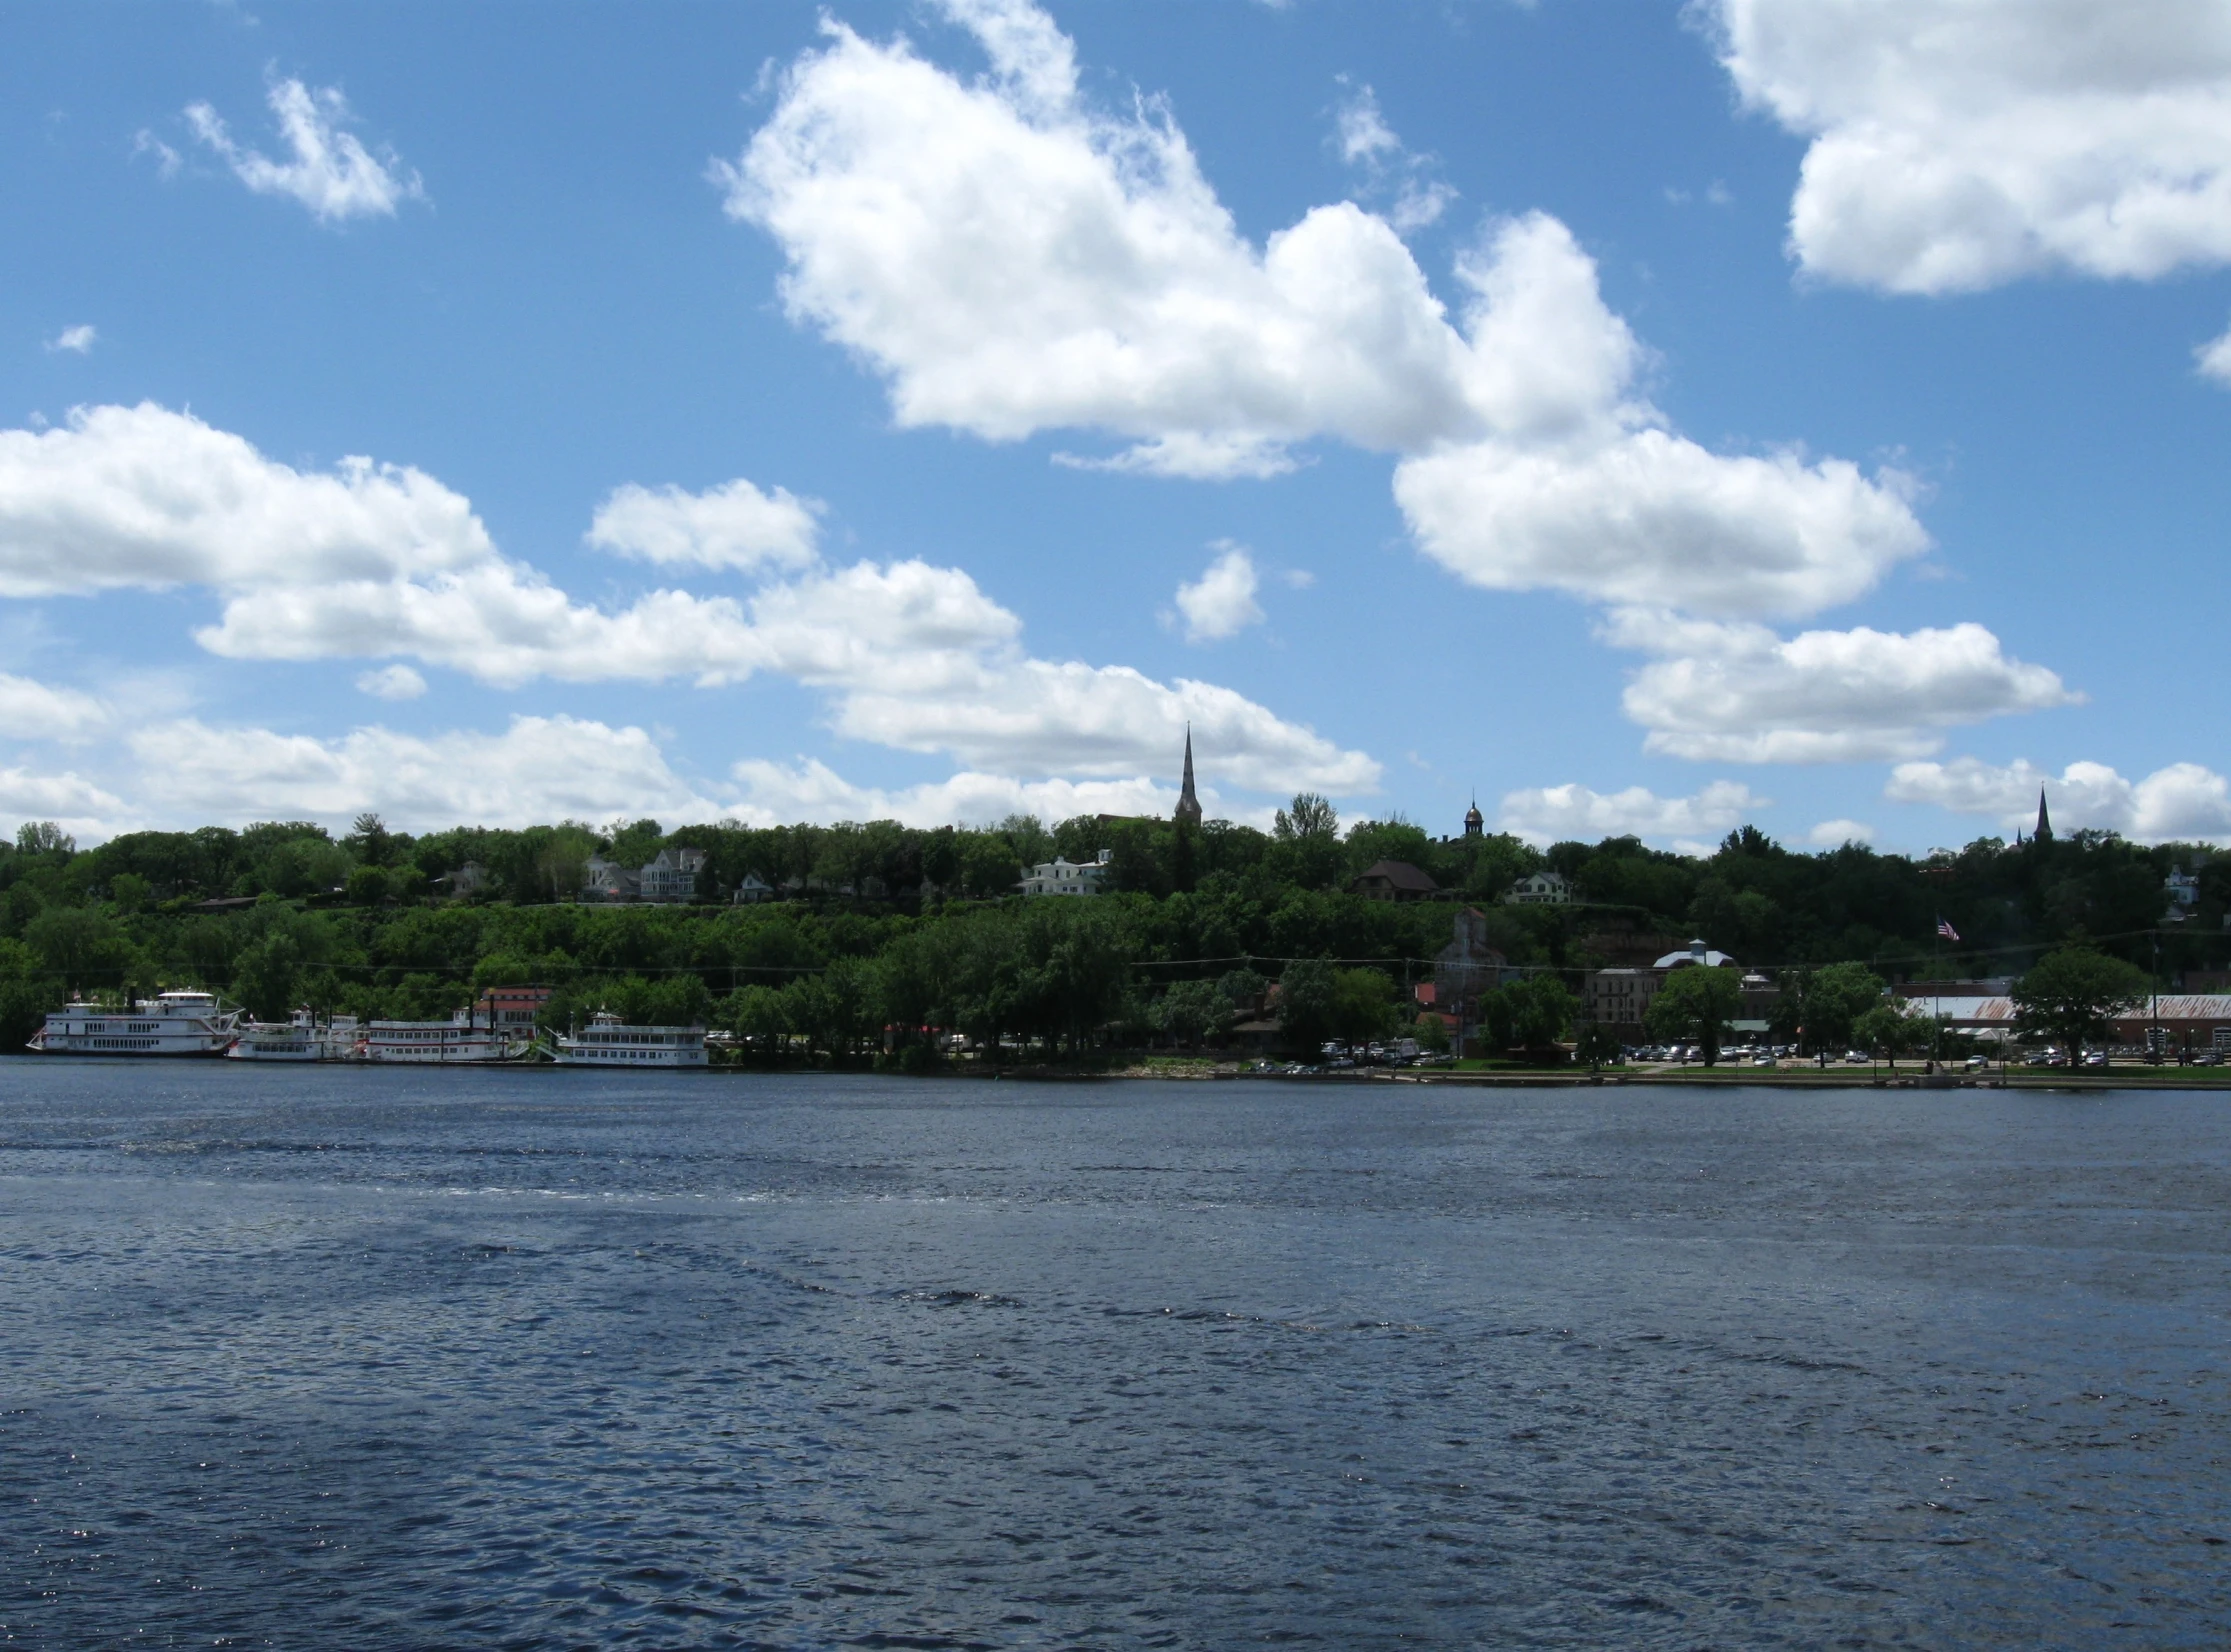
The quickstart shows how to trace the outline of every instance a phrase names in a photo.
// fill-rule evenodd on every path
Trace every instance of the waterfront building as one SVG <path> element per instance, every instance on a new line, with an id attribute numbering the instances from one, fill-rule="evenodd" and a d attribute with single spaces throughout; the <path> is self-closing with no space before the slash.
<path id="1" fill-rule="evenodd" d="M 1649 966 L 1622 966 L 1591 970 L 1583 980 L 1583 1019 L 1600 1024 L 1626 1043 L 1643 1041 L 1648 1010 L 1657 993 L 1674 970 L 1691 967 L 1741 968 L 1735 959 L 1696 938 L 1681 949 L 1665 953 Z M 1779 989 L 1763 975 L 1747 974 L 1741 978 L 1741 1007 L 1734 1024 L 1739 1033 L 1763 1033 Z"/>
<path id="2" fill-rule="evenodd" d="M 2110 1043 L 2128 1047 L 2144 1047 L 2158 1028 L 2161 1042 L 2169 1049 L 2188 1048 L 2199 1051 L 2231 1052 L 2231 994 L 2164 993 L 2150 996 L 2111 1023 Z M 1943 1018 L 1952 1028 L 1988 1041 L 2003 1042 L 2013 1038 L 2018 1011 L 2008 996 L 1977 997 L 1932 995 L 1899 997 L 1896 1002 L 1908 1016 Z"/>
<path id="3" fill-rule="evenodd" d="M 538 1021 L 553 995 L 553 988 L 545 985 L 505 985 L 486 988 L 475 1003 L 477 1018 L 489 1028 L 522 1037 L 533 1038 Z"/>
<path id="4" fill-rule="evenodd" d="M 1439 1008 L 1459 1014 L 1458 1005 L 1476 1001 L 1480 994 L 1499 985 L 1508 963 L 1506 956 L 1487 942 L 1488 917 L 1477 907 L 1467 907 L 1455 914 L 1453 940 L 1436 955 L 1433 967 L 1434 1002 Z"/>

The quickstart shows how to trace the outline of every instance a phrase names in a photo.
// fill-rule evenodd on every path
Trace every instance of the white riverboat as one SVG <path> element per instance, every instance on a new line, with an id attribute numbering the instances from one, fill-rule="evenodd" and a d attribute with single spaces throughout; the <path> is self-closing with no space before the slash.
<path id="1" fill-rule="evenodd" d="M 659 1026 L 626 1024 L 611 1012 L 598 1012 L 587 1027 L 554 1038 L 554 1061 L 563 1065 L 701 1067 L 708 1065 L 703 1026 Z"/>
<path id="2" fill-rule="evenodd" d="M 371 1020 L 365 1024 L 352 1058 L 377 1063 L 483 1064 L 516 1061 L 528 1056 L 535 1047 L 531 1029 L 490 1025 L 467 1007 L 445 1021 Z"/>
<path id="3" fill-rule="evenodd" d="M 221 1056 L 238 1040 L 245 1011 L 236 1006 L 228 1007 L 213 993 L 173 990 L 136 1002 L 129 1010 L 76 1001 L 47 1015 L 43 1027 L 29 1041 L 29 1048 L 43 1053 L 92 1055 Z"/>
<path id="4" fill-rule="evenodd" d="M 225 1053 L 232 1059 L 290 1062 L 351 1060 L 362 1037 L 355 1016 L 336 1016 L 324 1025 L 317 1024 L 309 1010 L 297 1010 L 286 1023 L 250 1023 L 243 1027 L 238 1041 Z"/>

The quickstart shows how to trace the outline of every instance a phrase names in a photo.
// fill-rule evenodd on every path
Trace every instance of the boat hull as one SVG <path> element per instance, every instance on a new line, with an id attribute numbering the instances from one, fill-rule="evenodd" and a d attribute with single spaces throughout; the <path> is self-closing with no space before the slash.
<path id="1" fill-rule="evenodd" d="M 185 1047 L 177 1041 L 151 1037 L 140 1038 L 124 1035 L 109 1037 L 92 1037 L 81 1035 L 51 1038 L 39 1033 L 27 1046 L 38 1053 L 57 1056 L 146 1057 L 173 1059 L 222 1058 L 229 1052 L 230 1040 Z"/>

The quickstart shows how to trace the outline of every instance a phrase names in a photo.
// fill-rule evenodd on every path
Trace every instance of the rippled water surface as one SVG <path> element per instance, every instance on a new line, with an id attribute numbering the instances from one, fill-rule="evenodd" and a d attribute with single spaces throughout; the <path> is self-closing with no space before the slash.
<path id="1" fill-rule="evenodd" d="M 2231 1640 L 2231 1342 L 2226 1335 L 2231 1100 L 2195 1095 L 1607 1090 L 1507 1092 L 1239 1083 L 1062 1085 L 540 1072 L 303 1071 L 0 1063 L 0 1638 L 28 1646 L 537 1647 L 1936 1646 L 2221 1647 Z"/>

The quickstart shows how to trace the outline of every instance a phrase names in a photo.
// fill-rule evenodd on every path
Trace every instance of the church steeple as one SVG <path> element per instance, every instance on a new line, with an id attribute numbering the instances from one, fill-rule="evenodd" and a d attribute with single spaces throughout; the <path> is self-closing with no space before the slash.
<path id="1" fill-rule="evenodd" d="M 1464 837 L 1469 838 L 1477 838 L 1483 836 L 1484 826 L 1484 818 L 1478 809 L 1475 795 L 1464 817 Z"/>
<path id="2" fill-rule="evenodd" d="M 2033 841 L 2040 842 L 2052 841 L 2053 835 L 2047 805 L 2045 789 L 2041 787 L 2036 826 L 2033 836 Z"/>
<path id="3" fill-rule="evenodd" d="M 1198 827 L 1202 819 L 1202 809 L 1196 795 L 1192 745 L 1188 722 L 1185 739 L 1181 795 L 1174 812 L 1177 824 Z"/>

